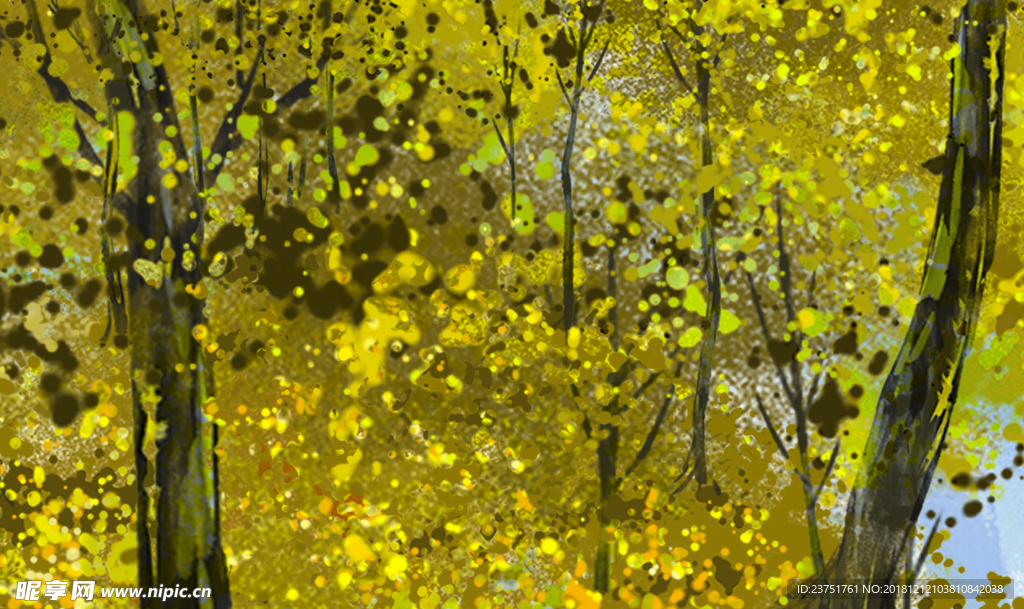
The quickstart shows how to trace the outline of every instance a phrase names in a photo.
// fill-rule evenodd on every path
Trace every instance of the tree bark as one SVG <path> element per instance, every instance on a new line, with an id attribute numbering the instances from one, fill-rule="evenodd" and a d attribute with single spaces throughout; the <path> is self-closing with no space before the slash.
<path id="1" fill-rule="evenodd" d="M 202 211 L 197 192 L 187 177 L 171 190 L 163 186 L 157 146 L 159 136 L 150 117 L 156 104 L 142 103 L 133 139 L 140 163 L 127 220 L 143 237 L 129 245 L 133 261 L 146 261 L 164 268 L 164 275 L 148 283 L 138 272 L 130 271 L 128 281 L 129 329 L 133 377 L 133 403 L 136 420 L 136 457 L 140 488 L 138 527 L 140 586 L 213 587 L 212 607 L 231 607 L 226 565 L 220 541 L 219 508 L 215 427 L 206 419 L 201 407 L 213 395 L 212 371 L 205 363 L 201 346 L 192 335 L 192 328 L 205 322 L 201 301 L 187 293 L 184 286 L 197 283 L 201 277 L 198 259 L 190 266 L 183 263 L 186 244 L 197 249 L 202 242 Z M 155 411 L 155 423 L 167 429 L 157 435 L 155 479 L 158 488 L 155 556 L 150 556 L 152 533 L 148 520 L 149 498 L 145 488 L 148 463 L 142 448 L 149 417 L 145 409 L 146 387 L 153 386 L 158 400 Z M 169 604 L 145 598 L 143 607 L 200 607 L 200 600 L 172 599 Z M 198 209 L 195 219 L 188 212 Z"/>

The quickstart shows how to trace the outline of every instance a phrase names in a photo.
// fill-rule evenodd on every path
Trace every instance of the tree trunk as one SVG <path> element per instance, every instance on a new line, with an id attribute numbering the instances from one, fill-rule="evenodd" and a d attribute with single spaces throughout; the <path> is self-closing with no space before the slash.
<path id="1" fill-rule="evenodd" d="M 985 278 L 993 260 L 998 222 L 1001 154 L 1002 105 L 1006 10 L 1003 0 L 968 0 L 958 23 L 961 54 L 953 60 L 949 136 L 947 141 L 943 177 L 920 299 L 897 359 L 884 384 L 861 469 L 849 502 L 843 539 L 826 572 L 832 580 L 870 579 L 879 584 L 900 580 L 909 539 L 913 534 L 940 455 L 978 318 Z M 897 597 L 865 599 L 832 599 L 831 608 L 894 607 Z"/>
<path id="2" fill-rule="evenodd" d="M 603 423 L 600 428 L 607 436 L 600 441 L 598 449 L 598 460 L 601 491 L 601 499 L 599 515 L 599 523 L 598 550 L 595 562 L 594 581 L 594 590 L 603 594 L 609 593 L 611 586 L 611 569 L 614 556 L 614 536 L 610 541 L 605 539 L 611 519 L 607 515 L 607 504 L 618 489 L 616 465 L 620 433 L 617 426 Z M 616 373 L 613 384 L 618 387 L 622 382 Z"/>
<path id="3" fill-rule="evenodd" d="M 707 484 L 706 443 L 705 419 L 709 402 L 713 355 L 720 321 L 721 309 L 721 287 L 716 254 L 716 246 L 711 216 L 715 202 L 714 187 L 701 195 L 701 246 L 709 301 L 705 317 L 702 321 L 704 336 L 702 343 L 694 402 L 691 453 L 694 459 L 694 477 L 700 486 Z M 701 134 L 701 157 L 702 168 L 714 164 L 710 136 L 709 101 L 711 74 L 709 60 L 699 57 L 697 64 L 698 86 L 697 97 L 700 110 Z"/>
<path id="4" fill-rule="evenodd" d="M 138 106 L 131 109 L 135 117 L 134 150 L 139 159 L 138 172 L 130 186 L 131 199 L 125 211 L 131 230 L 129 247 L 134 268 L 128 272 L 128 299 L 137 473 L 139 480 L 138 530 L 139 586 L 148 587 L 161 583 L 165 587 L 212 588 L 212 599 L 177 598 L 164 600 L 142 599 L 142 607 L 226 608 L 231 606 L 227 569 L 221 543 L 215 426 L 206 419 L 201 407 L 213 395 L 212 372 L 204 360 L 202 346 L 193 336 L 193 327 L 204 323 L 203 302 L 187 293 L 185 287 L 201 280 L 201 246 L 204 238 L 203 203 L 188 173 L 160 168 L 163 155 L 158 146 L 167 123 L 175 124 L 170 86 L 146 88 L 145 79 L 138 90 Z M 158 489 L 156 523 L 149 523 L 149 497 L 145 488 L 150 468 L 142 448 L 149 419 L 145 406 L 151 388 L 155 394 L 156 447 L 155 480 Z M 179 160 L 189 158 L 180 139 L 173 140 L 172 149 Z M 168 82 L 162 66 L 153 66 L 154 83 Z M 164 182 L 165 175 L 173 175 L 178 183 L 169 188 Z M 159 124 L 152 119 L 158 111 L 165 119 Z M 155 556 L 150 552 L 155 527 Z"/>

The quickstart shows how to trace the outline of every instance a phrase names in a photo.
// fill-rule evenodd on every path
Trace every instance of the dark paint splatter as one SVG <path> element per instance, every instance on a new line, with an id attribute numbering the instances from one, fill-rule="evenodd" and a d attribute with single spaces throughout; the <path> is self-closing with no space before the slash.
<path id="1" fill-rule="evenodd" d="M 854 418 L 859 415 L 859 408 L 848 404 L 843 397 L 835 380 L 829 377 L 826 381 L 819 397 L 813 402 L 808 410 L 808 420 L 817 427 L 819 434 L 827 438 L 834 438 L 838 432 L 839 426 L 843 419 Z"/>

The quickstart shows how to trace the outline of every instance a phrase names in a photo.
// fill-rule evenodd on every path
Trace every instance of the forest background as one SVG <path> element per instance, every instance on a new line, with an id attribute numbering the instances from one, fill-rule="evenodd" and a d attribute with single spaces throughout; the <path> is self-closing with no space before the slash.
<path id="1" fill-rule="evenodd" d="M 0 477 L 0 595 L 11 609 L 17 580 L 94 579 L 101 585 L 211 586 L 209 602 L 176 599 L 172 607 L 679 607 L 855 606 L 850 598 L 798 598 L 788 585 L 821 577 L 899 582 L 965 579 L 1004 583 L 1024 570 L 1016 540 L 1024 527 L 1012 504 L 1022 493 L 1024 256 L 1021 202 L 1024 90 L 1020 6 L 995 0 L 928 5 L 880 0 L 512 2 L 433 1 L 17 0 L 0 8 L 0 205 Z M 1021 599 L 876 597 L 868 605 L 1021 607 Z M 68 599 L 27 605 L 77 607 Z"/>

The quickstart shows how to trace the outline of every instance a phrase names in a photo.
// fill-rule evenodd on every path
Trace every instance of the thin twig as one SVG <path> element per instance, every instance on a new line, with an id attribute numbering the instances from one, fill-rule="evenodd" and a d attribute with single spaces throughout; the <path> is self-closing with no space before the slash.
<path id="1" fill-rule="evenodd" d="M 592 81 L 601 66 L 602 63 L 609 48 L 610 40 L 606 42 L 597 60 L 597 61 L 588 78 L 588 81 Z"/>
<path id="2" fill-rule="evenodd" d="M 573 104 L 572 100 L 562 79 L 559 72 L 556 69 L 556 77 L 559 85 L 566 101 L 571 107 Z"/>
<path id="3" fill-rule="evenodd" d="M 767 347 L 773 340 L 769 331 L 763 309 L 761 305 L 760 298 L 750 272 L 745 272 L 758 319 Z M 776 363 L 770 352 L 768 354 L 776 369 L 781 383 L 787 396 L 792 404 L 798 403 L 795 398 L 780 364 Z"/>
<path id="4" fill-rule="evenodd" d="M 660 408 L 655 421 L 646 438 L 642 447 L 624 473 L 622 478 L 626 478 L 642 463 L 649 453 L 657 437 L 666 415 L 670 404 L 674 401 L 674 388 L 665 398 Z M 675 381 L 681 372 L 682 362 L 680 361 L 677 365 L 672 381 Z"/>
<path id="5" fill-rule="evenodd" d="M 682 73 L 675 59 L 667 40 L 663 40 L 662 46 L 665 50 L 676 77 L 677 79 L 683 87 L 686 95 L 694 95 L 693 90 L 688 83 Z"/>
<path id="6" fill-rule="evenodd" d="M 775 442 L 780 454 L 784 461 L 788 461 L 789 456 L 782 439 L 775 428 L 767 412 L 759 393 L 755 393 L 757 403 L 759 410 L 770 433 Z"/>
<path id="7" fill-rule="evenodd" d="M 509 150 L 504 138 L 498 126 L 496 121 L 492 121 L 492 124 L 499 140 L 501 146 L 506 157 L 510 156 L 509 155 Z"/>
<path id="8" fill-rule="evenodd" d="M 227 152 L 234 149 L 238 145 L 240 138 L 236 131 L 237 120 L 241 115 L 245 104 L 250 94 L 259 61 L 253 63 L 247 78 L 242 83 L 239 95 L 231 110 L 226 113 L 220 124 L 211 149 L 211 158 L 219 156 L 219 160 L 210 172 L 215 179 L 225 164 Z"/>
<path id="9" fill-rule="evenodd" d="M 923 546 L 920 551 L 914 566 L 913 573 L 914 578 L 911 583 L 917 580 L 922 571 L 924 563 L 929 554 L 930 547 L 940 525 L 942 519 L 940 514 L 936 516 L 935 522 Z"/>
<path id="10" fill-rule="evenodd" d="M 838 438 L 832 452 L 830 459 L 825 469 L 822 480 L 818 486 L 814 496 L 816 502 L 820 497 L 825 486 L 831 474 L 836 462 L 840 450 L 841 442 L 841 438 Z"/>

